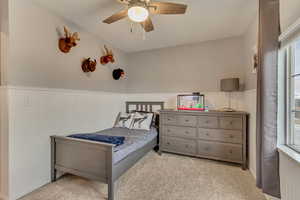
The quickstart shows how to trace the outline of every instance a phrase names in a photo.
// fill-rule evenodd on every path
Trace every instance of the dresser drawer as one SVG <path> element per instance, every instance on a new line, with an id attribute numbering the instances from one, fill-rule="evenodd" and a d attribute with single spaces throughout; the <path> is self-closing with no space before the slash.
<path id="1" fill-rule="evenodd" d="M 164 115 L 163 118 L 163 124 L 172 125 L 176 125 L 177 124 L 176 115 Z"/>
<path id="2" fill-rule="evenodd" d="M 195 128 L 189 127 L 185 127 L 169 126 L 164 126 L 163 129 L 163 136 L 168 135 L 166 136 L 171 136 L 187 138 L 197 138 L 197 129 Z"/>
<path id="3" fill-rule="evenodd" d="M 215 117 L 199 116 L 198 119 L 199 123 L 199 127 L 204 128 L 218 128 L 218 119 L 219 118 Z"/>
<path id="4" fill-rule="evenodd" d="M 198 141 L 198 152 L 199 156 L 206 156 L 223 159 L 230 161 L 237 162 L 241 162 L 242 160 L 242 146 L 240 145 L 227 144 L 211 142 Z"/>
<path id="5" fill-rule="evenodd" d="M 183 115 L 179 115 L 177 119 L 178 119 L 178 125 L 181 126 L 190 126 L 195 127 L 197 124 L 197 117 L 195 116 L 189 116 Z"/>
<path id="6" fill-rule="evenodd" d="M 241 131 L 231 130 L 212 129 L 206 129 L 200 128 L 199 131 L 199 139 L 210 140 L 216 141 L 223 142 L 233 143 L 242 144 L 242 133 Z"/>
<path id="7" fill-rule="evenodd" d="M 190 140 L 181 139 L 177 138 L 169 137 L 163 137 L 162 140 L 162 149 L 165 151 L 170 151 L 170 152 L 186 154 L 191 155 L 196 155 L 197 149 L 196 151 L 197 147 L 196 141 Z"/>
<path id="8" fill-rule="evenodd" d="M 230 145 L 226 146 L 226 151 L 227 159 L 234 162 L 242 162 L 243 158 L 242 157 L 242 146 L 234 145 Z"/>
<path id="9" fill-rule="evenodd" d="M 241 130 L 242 130 L 243 127 L 242 120 L 241 118 L 227 117 L 221 117 L 220 120 L 220 128 L 226 129 Z"/>

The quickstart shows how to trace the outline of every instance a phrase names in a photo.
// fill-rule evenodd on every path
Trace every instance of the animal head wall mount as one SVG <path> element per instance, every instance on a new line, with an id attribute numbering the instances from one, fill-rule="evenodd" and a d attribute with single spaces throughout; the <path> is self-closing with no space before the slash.
<path id="1" fill-rule="evenodd" d="M 82 63 L 82 68 L 83 72 L 94 72 L 96 69 L 97 61 L 95 60 L 91 60 L 91 58 L 89 58 L 85 59 Z"/>
<path id="2" fill-rule="evenodd" d="M 59 49 L 64 53 L 69 53 L 72 47 L 75 47 L 77 45 L 77 41 L 80 41 L 79 34 L 76 32 L 72 34 L 66 27 L 64 27 L 65 37 L 59 39 Z"/>
<path id="3" fill-rule="evenodd" d="M 119 68 L 114 70 L 113 71 L 112 75 L 114 79 L 115 80 L 119 80 L 121 78 L 125 78 L 125 71 L 123 69 Z"/>
<path id="4" fill-rule="evenodd" d="M 109 62 L 114 63 L 115 61 L 114 56 L 112 50 L 109 50 L 106 46 L 105 44 L 104 47 L 103 55 L 100 59 L 100 63 L 103 65 L 105 65 L 109 63 Z"/>

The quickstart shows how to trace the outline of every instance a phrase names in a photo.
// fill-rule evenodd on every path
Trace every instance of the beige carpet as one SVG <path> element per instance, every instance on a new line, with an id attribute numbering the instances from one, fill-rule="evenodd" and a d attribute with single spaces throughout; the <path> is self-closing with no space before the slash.
<path id="1" fill-rule="evenodd" d="M 248 171 L 242 171 L 240 167 L 210 160 L 193 158 L 169 154 L 164 154 L 160 156 L 153 152 L 151 152 L 140 161 L 124 175 L 120 179 L 117 184 L 119 189 L 117 195 L 117 200 L 265 200 L 263 194 L 255 187 L 255 183 L 253 178 Z M 47 185 L 32 193 L 21 199 L 23 200 L 105 200 L 107 196 L 107 186 L 101 183 L 89 181 L 78 177 L 67 175 L 69 176 L 65 176 L 55 183 Z"/>

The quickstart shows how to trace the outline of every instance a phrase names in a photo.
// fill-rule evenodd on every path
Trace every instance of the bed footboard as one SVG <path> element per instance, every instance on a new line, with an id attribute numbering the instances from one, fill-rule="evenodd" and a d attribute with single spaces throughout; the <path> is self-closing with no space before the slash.
<path id="1" fill-rule="evenodd" d="M 51 182 L 56 181 L 57 175 L 57 171 L 68 173 L 80 176 L 86 178 L 103 182 L 109 184 L 109 190 L 113 190 L 112 170 L 113 164 L 113 145 L 109 144 L 96 142 L 77 139 L 67 137 L 57 136 L 51 136 Z"/>

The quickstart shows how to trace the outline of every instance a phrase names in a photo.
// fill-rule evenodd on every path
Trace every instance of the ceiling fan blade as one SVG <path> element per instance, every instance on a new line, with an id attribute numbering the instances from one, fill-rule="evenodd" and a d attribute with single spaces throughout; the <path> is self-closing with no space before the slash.
<path id="1" fill-rule="evenodd" d="M 150 17 L 148 17 L 145 21 L 140 23 L 146 32 L 150 32 L 154 30 L 154 26 Z"/>
<path id="2" fill-rule="evenodd" d="M 110 24 L 122 19 L 126 17 L 127 17 L 128 10 L 127 9 L 123 10 L 109 17 L 102 22 L 105 23 Z"/>
<path id="3" fill-rule="evenodd" d="M 150 12 L 153 14 L 182 14 L 186 13 L 187 7 L 187 5 L 183 4 L 172 3 L 166 2 L 152 2 L 150 5 Z"/>

